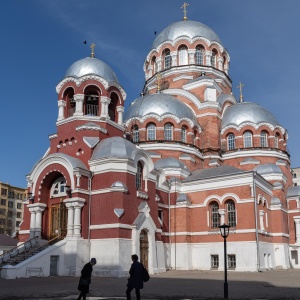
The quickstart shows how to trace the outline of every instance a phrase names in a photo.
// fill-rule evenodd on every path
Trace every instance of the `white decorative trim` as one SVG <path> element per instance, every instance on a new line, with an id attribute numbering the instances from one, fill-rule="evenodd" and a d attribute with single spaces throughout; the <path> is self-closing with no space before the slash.
<path id="1" fill-rule="evenodd" d="M 184 75 L 180 75 L 178 76 L 173 78 L 173 82 L 174 82 L 185 79 L 190 80 L 194 79 L 194 77 L 190 75 L 186 75 L 182 74 Z"/>
<path id="2" fill-rule="evenodd" d="M 124 213 L 124 209 L 120 208 L 116 208 L 115 207 L 114 212 L 119 219 Z"/>
<path id="3" fill-rule="evenodd" d="M 54 139 L 58 137 L 58 134 L 56 133 L 54 134 L 52 134 L 48 136 L 49 140 L 50 140 Z"/>
<path id="4" fill-rule="evenodd" d="M 104 229 L 109 229 L 118 228 L 127 229 L 131 230 L 132 228 L 132 226 L 127 224 L 116 223 L 112 223 L 112 224 L 94 225 L 91 225 L 90 228 L 91 230 Z"/>
<path id="5" fill-rule="evenodd" d="M 137 197 L 142 199 L 146 199 L 147 200 L 149 198 L 147 193 L 142 191 L 137 190 Z"/>
<path id="6" fill-rule="evenodd" d="M 108 132 L 107 129 L 104 128 L 99 125 L 97 127 L 95 126 L 91 126 L 84 124 L 85 125 L 81 125 L 76 127 L 76 131 L 87 130 L 93 130 L 102 132 L 106 134 Z"/>

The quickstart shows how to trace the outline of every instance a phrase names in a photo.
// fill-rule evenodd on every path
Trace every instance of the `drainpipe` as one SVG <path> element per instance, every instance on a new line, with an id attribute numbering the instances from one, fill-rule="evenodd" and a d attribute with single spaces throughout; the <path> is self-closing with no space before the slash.
<path id="1" fill-rule="evenodd" d="M 172 247 L 171 238 L 171 223 L 170 216 L 171 218 L 170 207 L 170 198 L 171 188 L 171 184 L 170 180 L 167 180 L 168 185 L 169 189 L 168 194 L 168 217 L 169 239 L 169 269 L 171 269 L 171 245 Z"/>
<path id="2" fill-rule="evenodd" d="M 256 189 L 256 179 L 257 173 L 255 170 L 253 173 L 253 194 L 254 202 L 255 220 L 255 228 L 256 242 L 257 260 L 257 271 L 260 272 L 260 261 L 259 244 L 258 227 L 257 207 Z"/>
<path id="3" fill-rule="evenodd" d="M 91 176 L 89 177 L 88 184 L 89 199 L 88 216 L 88 242 L 90 246 L 90 234 L 91 218 L 91 208 L 92 192 L 92 181 L 94 174 L 95 173 L 91 172 Z"/>

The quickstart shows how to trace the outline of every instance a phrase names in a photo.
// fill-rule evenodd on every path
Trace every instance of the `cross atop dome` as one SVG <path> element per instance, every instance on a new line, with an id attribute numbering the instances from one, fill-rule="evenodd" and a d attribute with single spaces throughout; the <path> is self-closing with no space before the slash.
<path id="1" fill-rule="evenodd" d="M 243 102 L 243 99 L 242 88 L 244 85 L 241 81 L 239 84 L 240 85 L 236 87 L 240 90 L 240 98 L 239 96 L 240 102 Z"/>
<path id="2" fill-rule="evenodd" d="M 189 4 L 185 2 L 184 3 L 181 7 L 182 9 L 183 7 L 183 11 L 184 15 L 183 20 L 186 21 L 188 20 L 187 16 L 187 12 L 186 7 L 190 5 Z"/>
<path id="3" fill-rule="evenodd" d="M 92 49 L 91 52 L 90 58 L 91 56 L 91 58 L 95 58 L 95 56 L 94 49 L 96 45 L 93 43 L 92 43 L 90 47 Z"/>

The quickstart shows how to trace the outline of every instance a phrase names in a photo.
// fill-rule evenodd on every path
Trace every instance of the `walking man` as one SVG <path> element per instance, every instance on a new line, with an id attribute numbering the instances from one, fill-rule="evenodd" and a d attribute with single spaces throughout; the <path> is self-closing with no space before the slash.
<path id="1" fill-rule="evenodd" d="M 138 261 L 138 256 L 135 254 L 131 256 L 132 260 L 132 264 L 130 269 L 129 271 L 130 277 L 128 280 L 127 288 L 126 292 L 127 300 L 131 300 L 131 292 L 134 288 L 135 289 L 136 297 L 137 300 L 140 300 L 140 291 L 143 287 L 143 265 L 139 262 Z"/>

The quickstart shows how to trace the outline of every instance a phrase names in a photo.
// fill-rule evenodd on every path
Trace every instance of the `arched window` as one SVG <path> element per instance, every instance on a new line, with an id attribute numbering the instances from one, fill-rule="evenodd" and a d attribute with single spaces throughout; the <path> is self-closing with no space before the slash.
<path id="1" fill-rule="evenodd" d="M 196 47 L 195 58 L 195 63 L 198 65 L 204 65 L 204 48 L 202 46 L 198 46 Z"/>
<path id="2" fill-rule="evenodd" d="M 243 135 L 244 143 L 244 148 L 248 148 L 252 147 L 252 133 L 249 131 L 245 131 Z"/>
<path id="3" fill-rule="evenodd" d="M 228 150 L 232 150 L 235 149 L 235 135 L 232 133 L 230 133 L 227 138 L 227 140 Z"/>
<path id="4" fill-rule="evenodd" d="M 115 121 L 116 121 L 116 115 L 117 113 L 116 108 L 118 101 L 118 95 L 116 93 L 112 93 L 111 95 L 111 99 L 110 103 L 108 107 L 108 112 L 110 119 L 110 120 Z"/>
<path id="5" fill-rule="evenodd" d="M 164 69 L 166 69 L 171 68 L 172 64 L 172 58 L 170 52 L 170 50 L 169 49 L 165 49 L 164 52 Z"/>
<path id="6" fill-rule="evenodd" d="M 187 65 L 188 63 L 188 51 L 186 47 L 185 46 L 181 46 L 179 49 L 178 54 L 178 65 Z"/>
<path id="7" fill-rule="evenodd" d="M 153 76 L 157 71 L 157 67 L 156 58 L 154 55 L 151 61 L 153 72 Z"/>
<path id="8" fill-rule="evenodd" d="M 182 126 L 181 129 L 181 141 L 185 143 L 187 142 L 187 130 L 185 126 Z"/>
<path id="9" fill-rule="evenodd" d="M 137 166 L 136 181 L 136 187 L 137 189 L 141 189 L 142 187 L 142 180 L 143 170 L 143 166 L 141 162 L 138 162 Z"/>
<path id="10" fill-rule="evenodd" d="M 211 228 L 218 228 L 220 225 L 220 219 L 219 210 L 219 206 L 217 202 L 212 202 L 210 206 L 211 223 Z"/>
<path id="11" fill-rule="evenodd" d="M 147 128 L 147 140 L 156 140 L 156 128 L 155 124 L 152 123 L 148 125 Z"/>
<path id="12" fill-rule="evenodd" d="M 217 54 L 216 50 L 214 50 L 212 51 L 211 62 L 211 66 L 216 67 L 216 58 Z"/>
<path id="13" fill-rule="evenodd" d="M 260 146 L 263 147 L 268 147 L 268 142 L 267 138 L 268 140 L 267 132 L 263 131 L 260 133 Z"/>
<path id="14" fill-rule="evenodd" d="M 164 140 L 173 140 L 173 128 L 172 124 L 168 123 L 166 125 L 165 123 L 164 130 Z"/>
<path id="15" fill-rule="evenodd" d="M 93 116 L 97 116 L 99 111 L 99 96 L 97 90 L 93 89 L 87 89 L 85 92 L 84 110 L 85 114 L 86 115 Z"/>
<path id="16" fill-rule="evenodd" d="M 138 125 L 134 125 L 133 127 L 132 125 L 132 139 L 133 143 L 138 143 L 139 141 L 139 129 Z"/>
<path id="17" fill-rule="evenodd" d="M 56 179 L 52 185 L 50 192 L 50 196 L 53 197 L 57 197 L 66 196 L 65 188 L 66 184 L 65 179 L 64 177 L 58 177 L 60 178 Z"/>
<path id="18" fill-rule="evenodd" d="M 231 200 L 226 203 L 227 209 L 227 217 L 228 225 L 232 227 L 235 227 L 236 225 L 236 214 L 235 205 L 234 201 Z"/>
<path id="19" fill-rule="evenodd" d="M 67 105 L 67 117 L 69 117 L 73 116 L 74 113 L 76 108 L 76 103 L 74 99 L 74 92 L 73 88 L 69 87 L 64 93 L 63 99 L 66 101 Z"/>
<path id="20" fill-rule="evenodd" d="M 278 150 L 279 146 L 279 134 L 277 133 L 276 132 L 274 140 L 274 144 L 275 148 L 277 148 Z"/>

